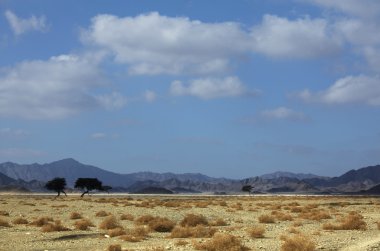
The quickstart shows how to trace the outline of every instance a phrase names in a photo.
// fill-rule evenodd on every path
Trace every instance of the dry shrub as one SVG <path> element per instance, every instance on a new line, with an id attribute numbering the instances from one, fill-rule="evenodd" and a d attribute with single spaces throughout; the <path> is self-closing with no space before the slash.
<path id="1" fill-rule="evenodd" d="M 122 214 L 120 217 L 121 220 L 126 220 L 133 221 L 134 220 L 134 216 L 131 214 Z"/>
<path id="2" fill-rule="evenodd" d="M 148 226 L 153 230 L 157 232 L 169 232 L 173 229 L 176 224 L 176 223 L 166 218 L 156 217 L 156 218 L 148 223 Z"/>
<path id="3" fill-rule="evenodd" d="M 134 227 L 136 228 L 126 230 L 126 234 L 119 237 L 122 239 L 122 240 L 130 242 L 139 242 L 143 240 L 147 237 L 148 237 L 149 231 L 147 228 L 143 227 Z"/>
<path id="4" fill-rule="evenodd" d="M 37 226 L 37 227 L 41 227 L 49 223 L 49 222 L 53 222 L 54 221 L 53 218 L 49 217 L 41 217 L 36 220 L 30 223 L 30 225 Z"/>
<path id="5" fill-rule="evenodd" d="M 12 221 L 13 224 L 27 224 L 29 223 L 27 219 L 20 217 L 17 218 Z"/>
<path id="6" fill-rule="evenodd" d="M 160 217 L 156 217 L 151 215 L 145 215 L 140 217 L 135 220 L 135 224 L 140 225 L 147 225 L 153 230 L 157 232 L 169 232 L 173 229 L 176 224 L 176 223 L 171 220 L 167 218 Z"/>
<path id="7" fill-rule="evenodd" d="M 266 214 L 262 215 L 260 215 L 258 219 L 260 223 L 275 223 L 275 219 L 272 215 Z"/>
<path id="8" fill-rule="evenodd" d="M 95 225 L 88 219 L 81 219 L 79 220 L 74 223 L 75 229 L 80 230 L 89 230 L 89 227 L 94 227 Z"/>
<path id="9" fill-rule="evenodd" d="M 120 244 L 113 244 L 109 246 L 107 250 L 110 251 L 122 251 L 121 246 Z"/>
<path id="10" fill-rule="evenodd" d="M 309 210 L 305 210 L 301 213 L 299 215 L 300 218 L 307 219 L 311 220 L 320 221 L 323 219 L 331 219 L 331 215 L 327 212 L 323 210 L 319 209 L 313 209 Z"/>
<path id="11" fill-rule="evenodd" d="M 234 236 L 229 234 L 216 233 L 212 239 L 203 243 L 197 244 L 194 245 L 195 249 L 199 250 L 216 251 L 244 251 L 249 250 L 248 248 L 244 246 L 241 242 L 241 240 Z"/>
<path id="12" fill-rule="evenodd" d="M 63 226 L 60 220 L 58 220 L 53 223 L 48 223 L 42 226 L 41 232 L 46 232 L 63 231 L 69 231 L 70 229 L 66 227 Z"/>
<path id="13" fill-rule="evenodd" d="M 282 236 L 281 237 L 282 242 L 283 240 L 283 244 L 281 246 L 281 251 L 312 251 L 316 250 L 316 246 L 314 242 L 306 236 L 299 234 L 290 237 Z"/>
<path id="14" fill-rule="evenodd" d="M 299 230 L 293 227 L 289 228 L 288 232 L 294 234 L 298 234 L 301 232 Z"/>
<path id="15" fill-rule="evenodd" d="M 105 217 L 110 215 L 111 214 L 106 212 L 102 210 L 100 211 L 99 211 L 94 215 L 97 217 Z"/>
<path id="16" fill-rule="evenodd" d="M 99 228 L 102 229 L 107 229 L 105 230 L 119 228 L 121 227 L 115 216 L 111 215 L 109 216 L 108 216 L 100 223 Z"/>
<path id="17" fill-rule="evenodd" d="M 247 229 L 247 233 L 248 233 L 250 237 L 255 238 L 262 238 L 264 237 L 265 229 L 263 226 L 254 226 L 256 227 L 251 227 Z"/>
<path id="18" fill-rule="evenodd" d="M 226 226 L 228 225 L 225 220 L 221 219 L 223 218 L 219 218 L 215 220 L 210 222 L 209 225 L 212 226 Z"/>
<path id="19" fill-rule="evenodd" d="M 208 221 L 205 216 L 201 215 L 189 214 L 188 213 L 180 223 L 181 226 L 184 227 L 194 227 L 198 225 L 205 225 L 205 226 L 209 225 Z"/>
<path id="20" fill-rule="evenodd" d="M 7 211 L 1 210 L 0 211 L 0 216 L 9 216 L 9 213 Z"/>
<path id="21" fill-rule="evenodd" d="M 277 211 L 272 211 L 272 213 L 271 214 L 275 216 L 277 220 L 282 221 L 292 221 L 293 219 L 292 215 Z"/>
<path id="22" fill-rule="evenodd" d="M 180 240 L 176 242 L 175 245 L 176 246 L 184 246 L 188 244 L 190 244 L 186 241 L 184 240 Z"/>
<path id="23" fill-rule="evenodd" d="M 208 238 L 212 237 L 215 233 L 217 231 L 213 228 L 207 227 L 200 225 L 195 226 L 197 227 L 185 227 L 177 226 L 171 231 L 170 238 L 191 238 L 189 237 L 196 238 Z"/>
<path id="24" fill-rule="evenodd" d="M 327 223 L 323 225 L 323 229 L 328 230 L 365 230 L 367 229 L 367 225 L 365 221 L 363 220 L 363 216 L 358 213 L 354 212 L 350 212 L 347 216 L 343 218 L 343 217 L 339 219 L 337 224 L 335 224 Z"/>
<path id="25" fill-rule="evenodd" d="M 3 227 L 11 227 L 8 221 L 4 219 L 0 218 L 0 226 Z"/>
<path id="26" fill-rule="evenodd" d="M 70 219 L 81 219 L 82 217 L 82 215 L 80 213 L 76 212 L 72 212 L 70 216 Z"/>
<path id="27" fill-rule="evenodd" d="M 114 228 L 116 229 L 111 229 L 108 231 L 108 235 L 111 237 L 114 237 L 124 235 L 126 234 L 125 230 L 121 228 Z"/>
<path id="28" fill-rule="evenodd" d="M 155 218 L 155 216 L 149 215 L 145 215 L 138 217 L 135 221 L 134 220 L 135 224 L 140 225 L 148 225 L 150 221 L 154 220 Z"/>

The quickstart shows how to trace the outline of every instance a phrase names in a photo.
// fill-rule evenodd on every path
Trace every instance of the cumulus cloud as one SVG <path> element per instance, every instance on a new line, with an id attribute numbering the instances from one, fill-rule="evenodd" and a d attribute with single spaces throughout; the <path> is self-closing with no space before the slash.
<path id="1" fill-rule="evenodd" d="M 132 17 L 119 17 L 112 15 L 98 15 L 93 18 L 90 27 L 82 31 L 82 39 L 86 44 L 93 45 L 106 50 L 113 54 L 116 62 L 128 65 L 130 74 L 207 74 L 222 73 L 230 68 L 231 62 L 253 52 L 260 53 L 271 57 L 308 58 L 325 56 L 338 52 L 342 45 L 339 37 L 335 36 L 325 19 L 312 19 L 308 17 L 292 20 L 272 15 L 265 15 L 261 23 L 248 30 L 243 29 L 240 24 L 232 22 L 206 23 L 196 20 L 191 20 L 186 17 L 169 17 L 154 12 Z"/>
<path id="2" fill-rule="evenodd" d="M 112 15 L 99 15 L 93 18 L 90 27 L 82 32 L 82 38 L 85 43 L 92 44 L 108 50 L 115 56 L 115 60 L 120 63 L 125 63 L 129 65 L 129 73 L 134 74 L 170 74 L 191 73 L 204 74 L 222 72 L 228 68 L 230 58 L 240 56 L 249 49 L 250 43 L 248 35 L 237 23 L 228 22 L 222 23 L 205 23 L 185 17 L 169 17 L 153 12 L 133 17 L 126 17 L 122 18 Z"/>
<path id="3" fill-rule="evenodd" d="M 0 138 L 3 137 L 22 137 L 28 135 L 29 133 L 28 131 L 21 129 L 4 128 L 0 128 Z"/>
<path id="4" fill-rule="evenodd" d="M 99 95 L 95 97 L 98 102 L 100 105 L 108 110 L 112 110 L 119 109 L 123 107 L 127 104 L 127 98 L 122 94 L 118 92 L 111 92 L 113 93 Z"/>
<path id="5" fill-rule="evenodd" d="M 332 27 L 330 27 L 327 21 L 323 19 L 310 19 L 309 17 L 292 20 L 272 15 L 265 15 L 261 24 L 253 27 L 252 34 L 254 51 L 273 57 L 300 58 L 310 58 L 324 56 L 334 54 L 338 52 L 342 45 L 340 38 L 333 33 Z"/>
<path id="6" fill-rule="evenodd" d="M 7 10 L 4 14 L 12 30 L 15 35 L 20 35 L 27 32 L 32 31 L 38 31 L 43 32 L 47 31 L 48 27 L 46 23 L 46 19 L 44 16 L 38 17 L 37 17 L 33 15 L 29 18 L 28 19 L 24 19 L 20 18 L 10 10 Z"/>
<path id="7" fill-rule="evenodd" d="M 193 80 L 192 79 L 188 85 L 184 85 L 181 81 L 176 81 L 172 82 L 170 89 L 170 93 L 175 96 L 181 96 L 188 95 L 197 97 L 203 99 L 210 99 L 226 97 L 233 97 L 252 94 L 256 94 L 256 92 L 249 92 L 245 86 L 241 82 L 238 77 L 227 77 L 223 78 L 202 78 Z"/>
<path id="8" fill-rule="evenodd" d="M 157 97 L 156 93 L 155 92 L 150 90 L 146 90 L 144 93 L 144 98 L 147 102 L 151 103 L 155 101 Z"/>
<path id="9" fill-rule="evenodd" d="M 117 107 L 123 104 L 122 98 L 116 94 L 110 94 L 110 96 L 98 96 L 90 93 L 104 85 L 105 81 L 98 67 L 98 58 L 90 56 L 62 55 L 45 60 L 24 61 L 12 67 L 1 69 L 0 80 L 0 117 L 17 117 L 31 119 L 57 119 L 67 117 L 82 111 L 95 108 L 102 105 L 110 107 L 112 106 Z M 117 100 L 112 101 L 113 98 Z"/>
<path id="10" fill-rule="evenodd" d="M 278 108 L 261 111 L 260 116 L 265 119 L 272 120 L 281 120 L 300 121 L 308 121 L 309 119 L 304 113 L 295 111 L 289 108 L 285 107 L 278 107 Z"/>
<path id="11" fill-rule="evenodd" d="M 315 93 L 313 93 L 307 89 L 299 93 L 298 92 L 298 97 L 303 100 L 309 102 L 316 102 L 328 104 L 352 104 L 350 103 L 364 104 L 376 106 L 380 106 L 380 77 L 370 77 L 363 75 L 358 76 L 349 76 L 342 78 L 338 80 L 331 86 L 326 90 Z"/>

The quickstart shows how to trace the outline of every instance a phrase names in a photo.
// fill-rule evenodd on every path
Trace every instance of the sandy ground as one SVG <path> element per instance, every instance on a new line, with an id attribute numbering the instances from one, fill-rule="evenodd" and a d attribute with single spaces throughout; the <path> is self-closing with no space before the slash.
<path id="1" fill-rule="evenodd" d="M 105 218 L 95 216 L 97 212 L 103 210 L 115 216 L 124 229 L 131 229 L 136 226 L 135 220 L 120 220 L 121 214 L 132 214 L 135 219 L 144 215 L 149 215 L 165 217 L 173 221 L 177 224 L 189 213 L 205 216 L 210 222 L 221 218 L 228 224 L 225 226 L 213 226 L 217 232 L 227 233 L 239 238 L 243 245 L 253 250 L 280 250 L 284 242 L 280 236 L 291 236 L 300 233 L 315 244 L 317 250 L 348 250 L 352 251 L 369 250 L 380 250 L 380 231 L 377 224 L 380 220 L 380 199 L 375 197 L 296 196 L 178 196 L 94 195 L 82 199 L 77 195 L 71 195 L 53 200 L 54 196 L 50 195 L 11 195 L 1 194 L 0 199 L 0 221 L 8 222 L 10 226 L 0 226 L 0 250 L 107 250 L 111 244 L 120 244 L 123 250 L 195 250 L 194 243 L 206 242 L 209 238 L 169 238 L 170 233 L 161 233 L 152 231 L 146 239 L 138 242 L 124 241 L 118 237 L 107 237 L 107 230 L 100 229 L 99 225 Z M 363 217 L 367 230 L 324 230 L 323 225 L 327 223 L 338 224 L 339 219 L 344 219 L 351 212 L 355 212 Z M 70 231 L 41 232 L 42 227 L 32 226 L 30 222 L 44 216 L 51 217 L 55 220 L 61 220 L 63 226 L 67 227 Z M 94 223 L 90 230 L 75 230 L 74 225 L 75 220 L 70 218 L 72 212 L 77 212 Z M 259 226 L 265 227 L 264 238 L 255 238 L 250 236 L 246 230 Z M 271 215 L 276 223 L 259 223 L 259 217 L 264 214 Z M 14 224 L 13 220 L 20 217 L 28 220 L 29 224 Z M 321 212 L 328 216 L 328 219 L 312 218 Z M 286 215 L 285 220 L 277 215 Z"/>

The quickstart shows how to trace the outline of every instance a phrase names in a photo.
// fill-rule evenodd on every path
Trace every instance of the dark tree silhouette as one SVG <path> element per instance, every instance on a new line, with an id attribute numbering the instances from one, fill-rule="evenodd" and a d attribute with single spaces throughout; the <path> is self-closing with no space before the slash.
<path id="1" fill-rule="evenodd" d="M 87 192 L 88 195 L 90 191 L 93 190 L 102 190 L 102 182 L 100 181 L 96 178 L 78 178 L 75 183 L 75 186 L 73 187 L 83 189 L 85 190 L 81 195 L 82 198 Z"/>
<path id="2" fill-rule="evenodd" d="M 247 192 L 250 194 L 251 194 L 254 187 L 251 185 L 245 185 L 242 187 L 242 191 Z"/>
<path id="3" fill-rule="evenodd" d="M 59 197 L 61 192 L 65 194 L 66 197 L 67 195 L 64 190 L 66 186 L 66 182 L 65 178 L 58 178 L 58 177 L 49 181 L 45 184 L 45 188 L 49 190 L 57 192 L 59 194 L 55 197 Z"/>

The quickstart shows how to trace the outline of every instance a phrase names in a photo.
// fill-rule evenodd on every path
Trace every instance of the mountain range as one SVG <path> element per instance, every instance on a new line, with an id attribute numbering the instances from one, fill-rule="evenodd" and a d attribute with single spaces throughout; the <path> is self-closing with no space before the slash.
<path id="1" fill-rule="evenodd" d="M 0 190 L 5 190 L 9 189 L 20 190 L 27 189 L 33 191 L 43 191 L 45 182 L 56 177 L 63 177 L 67 180 L 68 187 L 73 187 L 76 179 L 80 177 L 88 177 L 97 178 L 102 181 L 104 185 L 109 185 L 114 187 L 113 191 L 140 193 L 147 191 L 170 191 L 176 193 L 197 193 L 202 192 L 223 194 L 226 193 L 237 193 L 241 191 L 241 187 L 248 184 L 254 187 L 253 191 L 257 193 L 327 193 L 362 192 L 370 189 L 375 186 L 380 184 L 380 165 L 366 167 L 355 170 L 351 170 L 341 176 L 335 177 L 325 177 L 312 174 L 296 174 L 288 172 L 277 172 L 239 180 L 235 179 L 221 178 L 214 178 L 198 173 L 186 173 L 182 174 L 166 173 L 141 172 L 126 174 L 121 174 L 112 172 L 93 166 L 83 164 L 73 159 L 69 158 L 45 164 L 34 164 L 22 165 L 10 162 L 0 163 Z"/>

